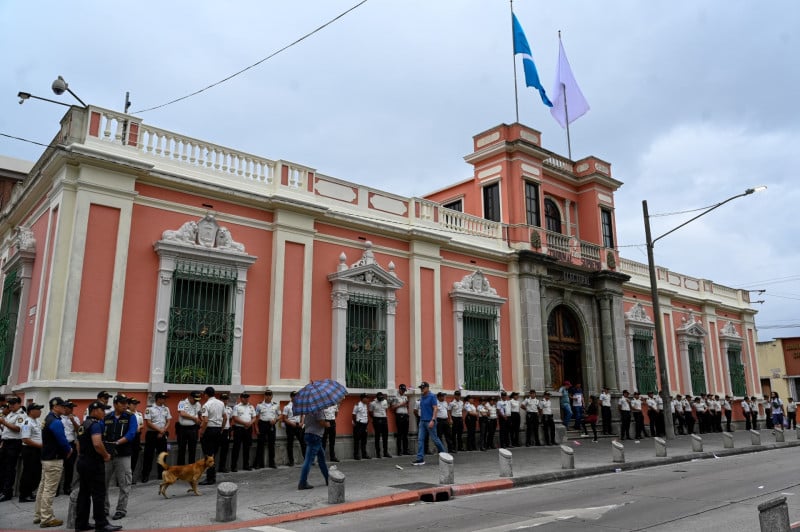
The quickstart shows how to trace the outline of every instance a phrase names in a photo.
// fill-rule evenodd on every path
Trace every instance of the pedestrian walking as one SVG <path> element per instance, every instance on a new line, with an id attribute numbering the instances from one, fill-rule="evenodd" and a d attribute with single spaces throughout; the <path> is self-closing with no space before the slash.
<path id="1" fill-rule="evenodd" d="M 783 403 L 779 396 L 778 392 L 773 391 L 770 398 L 770 402 L 772 414 L 773 427 L 776 427 L 783 430 L 784 412 Z"/>
<path id="2" fill-rule="evenodd" d="M 597 426 L 599 407 L 597 397 L 593 395 L 590 395 L 589 403 L 587 407 L 586 412 L 584 427 L 584 432 L 586 427 L 585 423 L 589 424 L 592 430 L 593 434 L 593 442 L 598 442 L 597 433 Z"/>
<path id="3" fill-rule="evenodd" d="M 574 429 L 579 431 L 583 429 L 584 434 L 585 432 L 585 428 L 583 424 L 585 398 L 583 392 L 581 383 L 576 383 L 570 391 L 570 395 L 572 408 L 572 413 L 574 420 Z"/>
<path id="4" fill-rule="evenodd" d="M 797 429 L 796 418 L 797 405 L 794 401 L 792 397 L 787 397 L 786 409 L 787 421 L 788 423 L 787 428 L 792 429 Z"/>
<path id="5" fill-rule="evenodd" d="M 369 413 L 372 417 L 374 437 L 375 458 L 381 458 L 380 443 L 382 440 L 383 446 L 383 456 L 386 458 L 392 458 L 388 451 L 388 419 L 387 415 L 389 408 L 389 404 L 383 392 L 378 392 L 373 400 L 368 406 Z"/>
<path id="6" fill-rule="evenodd" d="M 324 451 L 322 447 L 322 437 L 329 424 L 325 419 L 325 415 L 323 410 L 318 410 L 305 415 L 305 428 L 304 435 L 306 450 L 302 467 L 298 487 L 299 491 L 314 488 L 308 482 L 308 475 L 315 459 L 325 480 L 325 484 L 328 485 L 329 479 L 329 474 Z"/>
<path id="7" fill-rule="evenodd" d="M 570 381 L 564 380 L 562 385 L 558 390 L 560 397 L 560 405 L 562 418 L 562 422 L 567 429 L 569 429 L 569 424 L 572 418 L 572 410 L 570 404 L 570 395 L 569 391 L 572 386 Z"/>
<path id="8" fill-rule="evenodd" d="M 155 400 L 154 404 L 145 409 L 144 418 L 146 428 L 144 453 L 142 465 L 141 481 L 145 483 L 149 481 L 149 477 L 153 464 L 156 455 L 167 451 L 168 433 L 169 424 L 172 418 L 169 408 L 165 404 L 168 395 L 162 391 L 155 394 Z M 161 478 L 163 468 L 157 464 L 157 478 Z"/>
<path id="9" fill-rule="evenodd" d="M 202 422 L 199 431 L 199 436 L 204 456 L 215 456 L 220 445 L 222 433 L 222 428 L 228 420 L 228 416 L 225 405 L 221 400 L 215 397 L 216 393 L 214 387 L 209 386 L 204 389 L 205 402 L 201 408 L 201 414 Z M 206 469 L 206 478 L 198 484 L 202 485 L 214 485 L 216 482 L 216 465 Z M 225 397 L 224 393 L 221 397 Z"/>
<path id="10" fill-rule="evenodd" d="M 258 469 L 263 468 L 265 463 L 264 456 L 265 448 L 268 456 L 267 465 L 271 468 L 277 468 L 275 460 L 276 426 L 280 418 L 279 407 L 277 403 L 273 401 L 273 393 L 270 389 L 265 389 L 263 401 L 256 406 L 256 413 L 257 421 L 256 428 L 257 442 L 255 463 L 253 468 Z M 333 443 L 331 443 L 331 452 L 333 455 Z"/>
<path id="11" fill-rule="evenodd" d="M 19 503 L 35 502 L 35 495 L 38 490 L 42 469 L 41 457 L 42 439 L 42 428 L 39 420 L 43 406 L 35 403 L 29 405 L 27 409 L 27 416 L 21 428 L 22 446 L 21 454 L 22 460 L 22 468 L 19 486 Z"/>
<path id="12" fill-rule="evenodd" d="M 414 465 L 424 465 L 424 448 L 426 435 L 429 434 L 437 449 L 440 453 L 446 451 L 437 434 L 435 422 L 438 406 L 437 398 L 430 393 L 430 384 L 424 381 L 419 385 L 422 395 L 420 399 L 419 415 L 417 457 L 412 463 Z"/>
<path id="13" fill-rule="evenodd" d="M 62 418 L 65 414 L 65 401 L 60 397 L 55 397 L 50 400 L 50 411 L 46 417 L 42 431 L 42 450 L 41 454 L 42 474 L 37 493 L 33 524 L 39 524 L 41 528 L 59 527 L 63 525 L 63 521 L 54 517 L 52 505 L 64 468 L 65 461 L 75 453 L 65 434 Z"/>
<path id="14" fill-rule="evenodd" d="M 187 397 L 179 402 L 177 408 L 178 418 L 175 426 L 178 446 L 177 464 L 182 465 L 186 464 L 187 448 L 188 446 L 188 458 L 190 464 L 196 462 L 196 451 L 198 440 L 198 433 L 201 422 L 200 413 L 201 406 L 200 401 L 201 395 L 201 391 L 191 391 Z"/>
<path id="15" fill-rule="evenodd" d="M 752 430 L 759 430 L 758 426 L 759 404 L 755 396 L 751 396 L 750 400 L 751 416 L 752 426 Z"/>
<path id="16" fill-rule="evenodd" d="M 353 451 L 355 460 L 368 459 L 372 458 L 367 453 L 366 447 L 367 443 L 368 415 L 368 397 L 366 393 L 361 393 L 359 401 L 354 406 L 352 415 L 353 425 Z"/>
<path id="17" fill-rule="evenodd" d="M 406 394 L 407 388 L 406 384 L 400 384 L 398 388 L 398 395 L 392 401 L 391 408 L 395 415 L 396 429 L 395 437 L 396 441 L 396 455 L 410 455 L 408 438 L 409 436 L 409 400 Z"/>
<path id="18" fill-rule="evenodd" d="M 137 434 L 136 416 L 127 411 L 128 399 L 125 395 L 119 394 L 113 398 L 113 411 L 105 416 L 103 439 L 111 455 L 111 459 L 105 463 L 105 485 L 106 491 L 104 508 L 106 515 L 110 515 L 110 501 L 109 490 L 113 480 L 119 488 L 116 509 L 111 519 L 116 520 L 124 518 L 127 514 L 127 507 L 132 481 L 132 472 L 131 461 L 132 445 L 135 441 Z"/>
<path id="19" fill-rule="evenodd" d="M 766 395 L 763 395 L 763 399 L 761 403 L 765 413 L 765 425 L 767 429 L 774 429 L 774 424 L 772 412 L 772 406 L 770 398 Z"/>
<path id="20" fill-rule="evenodd" d="M 230 472 L 238 472 L 239 455 L 242 454 L 242 469 L 247 471 L 252 470 L 250 456 L 250 452 L 252 441 L 253 426 L 256 420 L 256 414 L 255 409 L 249 402 L 250 393 L 244 392 L 239 395 L 240 401 L 233 409 L 231 422 L 233 433 L 233 447 L 231 455 L 231 461 Z"/>

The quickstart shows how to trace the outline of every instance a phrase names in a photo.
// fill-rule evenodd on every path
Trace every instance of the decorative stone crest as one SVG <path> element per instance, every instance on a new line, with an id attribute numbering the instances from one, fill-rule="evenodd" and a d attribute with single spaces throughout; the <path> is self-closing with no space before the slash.
<path id="1" fill-rule="evenodd" d="M 642 324 L 653 325 L 653 322 L 647 314 L 641 302 L 639 302 L 635 305 L 627 312 L 625 314 L 626 321 L 636 322 Z"/>
<path id="2" fill-rule="evenodd" d="M 607 254 L 606 259 L 607 265 L 610 270 L 612 270 L 616 269 L 616 259 L 614 254 L 612 251 L 608 251 Z"/>
<path id="3" fill-rule="evenodd" d="M 476 270 L 475 272 L 466 276 L 459 282 L 455 282 L 453 286 L 454 290 L 472 292 L 477 294 L 496 295 L 497 293 L 496 289 L 492 288 L 488 280 L 480 270 Z"/>
<path id="4" fill-rule="evenodd" d="M 360 260 L 348 267 L 346 263 L 348 257 L 342 252 L 339 257 L 339 263 L 336 273 L 327 276 L 331 282 L 344 281 L 350 284 L 354 283 L 376 289 L 388 289 L 395 290 L 402 287 L 403 283 L 397 279 L 394 262 L 389 262 L 387 271 L 382 268 L 375 259 L 371 241 L 365 241 L 365 249 Z"/>
<path id="5" fill-rule="evenodd" d="M 533 249 L 539 250 L 541 248 L 542 244 L 541 237 L 538 231 L 535 230 L 531 232 L 530 239 L 530 243 Z"/>
<path id="6" fill-rule="evenodd" d="M 689 335 L 699 337 L 706 336 L 707 332 L 702 325 L 701 321 L 695 318 L 693 311 L 689 311 L 688 316 L 681 319 L 683 325 L 675 331 L 680 335 Z"/>
<path id="7" fill-rule="evenodd" d="M 376 265 L 377 263 L 374 257 L 374 254 L 372 250 L 373 245 L 371 241 L 365 241 L 365 250 L 360 260 L 350 266 L 354 268 L 361 266 L 372 265 Z"/>
<path id="8" fill-rule="evenodd" d="M 238 253 L 245 253 L 244 245 L 234 240 L 229 230 L 225 227 L 220 227 L 213 214 L 208 214 L 198 221 L 189 221 L 185 223 L 177 230 L 165 230 L 162 234 L 162 240 L 183 245 L 203 247 Z"/>
<path id="9" fill-rule="evenodd" d="M 736 328 L 731 321 L 729 321 L 725 326 L 721 328 L 720 333 L 720 337 L 727 337 L 733 339 L 741 339 L 741 335 L 738 332 Z"/>
<path id="10" fill-rule="evenodd" d="M 32 231 L 30 228 L 23 226 L 18 226 L 15 230 L 12 238 L 14 247 L 19 251 L 28 252 L 34 252 L 35 250 L 36 241 Z"/>

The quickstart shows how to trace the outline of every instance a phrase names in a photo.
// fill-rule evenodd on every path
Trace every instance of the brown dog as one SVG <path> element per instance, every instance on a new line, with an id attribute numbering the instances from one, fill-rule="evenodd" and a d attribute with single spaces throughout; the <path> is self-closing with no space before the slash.
<path id="1" fill-rule="evenodd" d="M 191 486 L 187 493 L 193 491 L 195 495 L 201 495 L 197 488 L 200 478 L 205 470 L 214 466 L 214 460 L 213 456 L 207 456 L 192 464 L 171 466 L 167 465 L 165 459 L 168 453 L 163 452 L 158 455 L 158 463 L 164 470 L 162 474 L 162 481 L 159 487 L 159 494 L 163 495 L 165 498 L 169 498 L 166 493 L 167 488 L 178 480 L 182 480 L 188 482 Z"/>

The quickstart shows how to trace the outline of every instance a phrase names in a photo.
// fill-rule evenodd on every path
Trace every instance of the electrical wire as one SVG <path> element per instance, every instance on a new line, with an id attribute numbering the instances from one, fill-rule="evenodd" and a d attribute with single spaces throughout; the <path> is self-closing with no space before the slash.
<path id="1" fill-rule="evenodd" d="M 194 92 L 159 105 L 143 109 L 132 111 L 132 114 L 138 114 L 158 109 L 189 98 L 199 94 L 232 79 L 237 76 L 255 67 L 299 43 L 330 25 L 343 17 L 367 2 L 369 0 L 363 0 L 315 29 L 269 55 L 254 63 L 220 80 Z"/>
<path id="2" fill-rule="evenodd" d="M 45 147 L 55 147 L 50 145 L 31 140 L 15 136 L 3 133 L 0 133 L 0 136 L 20 141 L 40 146 Z"/>
<path id="3" fill-rule="evenodd" d="M 663 213 L 649 214 L 649 218 L 662 217 L 676 215 L 691 213 L 709 209 L 716 206 L 717 204 L 701 207 L 689 210 L 669 212 Z"/>

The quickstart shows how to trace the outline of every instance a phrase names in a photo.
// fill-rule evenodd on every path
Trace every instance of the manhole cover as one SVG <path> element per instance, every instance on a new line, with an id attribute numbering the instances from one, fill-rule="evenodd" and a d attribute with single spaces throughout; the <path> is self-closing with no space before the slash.
<path id="1" fill-rule="evenodd" d="M 252 510 L 262 513 L 268 516 L 272 516 L 296 512 L 309 509 L 310 505 L 301 504 L 285 501 L 287 502 L 280 502 L 251 507 Z"/>
<path id="2" fill-rule="evenodd" d="M 439 486 L 436 484 L 421 482 L 411 482 L 413 483 L 408 483 L 388 486 L 388 487 L 399 489 L 413 490 L 420 489 L 429 488 Z"/>

